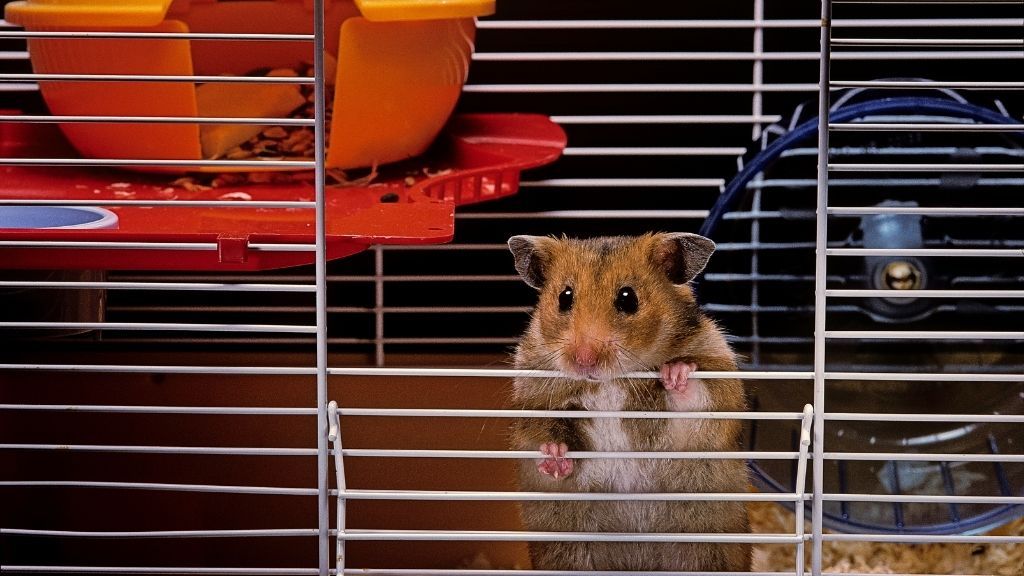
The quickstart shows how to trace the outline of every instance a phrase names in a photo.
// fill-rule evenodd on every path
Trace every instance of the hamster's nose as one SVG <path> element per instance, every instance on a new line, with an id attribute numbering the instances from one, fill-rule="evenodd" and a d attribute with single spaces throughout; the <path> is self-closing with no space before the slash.
<path id="1" fill-rule="evenodd" d="M 597 354 L 595 348 L 585 345 L 576 348 L 574 356 L 574 361 L 578 366 L 586 368 L 594 367 L 597 363 Z"/>

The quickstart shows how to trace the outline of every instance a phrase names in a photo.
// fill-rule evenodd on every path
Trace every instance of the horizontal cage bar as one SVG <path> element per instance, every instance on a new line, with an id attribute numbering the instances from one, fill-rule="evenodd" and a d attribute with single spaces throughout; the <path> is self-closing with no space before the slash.
<path id="1" fill-rule="evenodd" d="M 1024 249 L 999 249 L 955 248 L 908 249 L 896 248 L 828 248 L 825 253 L 830 256 L 920 256 L 927 257 L 931 256 L 954 257 L 1024 257 Z"/>
<path id="2" fill-rule="evenodd" d="M 101 249 L 150 250 L 180 250 L 215 251 L 219 249 L 217 242 L 136 242 L 126 241 L 122 242 L 100 241 L 0 241 L 0 247 L 37 248 Z M 252 243 L 246 247 L 250 250 L 273 252 L 312 252 L 316 249 L 314 244 L 286 244 Z"/>
<path id="3" fill-rule="evenodd" d="M 314 576 L 320 572 L 314 568 L 219 568 L 140 566 L 25 566 L 10 565 L 2 567 L 3 571 L 13 574 L 195 574 L 207 576 L 247 576 L 251 574 L 255 576 Z M 338 573 L 332 569 L 331 574 Z"/>
<path id="4" fill-rule="evenodd" d="M 957 163 L 939 164 L 917 163 L 828 163 L 828 170 L 836 172 L 929 172 L 933 171 L 944 172 L 991 172 L 1024 171 L 1024 164 L 1009 163 L 1003 164 L 969 164 Z"/>
<path id="5" fill-rule="evenodd" d="M 819 59 L 818 52 L 698 52 L 694 51 L 678 52 L 590 52 L 586 51 L 566 52 L 494 52 L 473 54 L 473 60 L 484 62 L 614 62 L 633 61 L 710 62 L 722 61 L 731 62 L 809 62 Z M 978 60 L 1023 59 L 1024 55 L 1012 50 L 996 50 L 984 51 L 963 49 L 976 46 L 972 45 L 951 43 L 935 45 L 939 47 L 954 48 L 958 50 L 906 51 L 854 51 L 833 53 L 833 60 L 842 61 L 881 60 Z M 977 47 L 1014 47 L 1021 44 L 1010 40 L 1006 43 L 986 44 L 979 40 Z"/>
<path id="6" fill-rule="evenodd" d="M 540 212 L 462 213 L 456 213 L 456 220 L 521 220 L 544 219 L 635 219 L 639 218 L 648 219 L 704 219 L 710 213 L 706 210 L 584 210 L 556 210 Z"/>
<path id="7" fill-rule="evenodd" d="M 604 84 L 592 83 L 566 84 L 513 84 L 465 84 L 463 91 L 467 93 L 490 93 L 511 94 L 534 93 L 538 94 L 561 93 L 714 93 L 785 92 L 809 92 L 817 90 L 817 84 L 759 84 L 725 83 L 706 84 L 696 83 L 689 84 L 667 83 Z"/>
<path id="8" fill-rule="evenodd" d="M 157 446 L 125 445 L 87 445 L 65 444 L 8 444 L 0 444 L 0 450 L 28 450 L 82 452 L 135 453 L 163 454 L 221 455 L 244 456 L 317 456 L 317 449 L 297 448 L 234 447 Z"/>
<path id="9" fill-rule="evenodd" d="M 263 41 L 282 41 L 311 42 L 315 37 L 310 34 L 241 33 L 218 33 L 196 32 L 179 33 L 163 32 L 126 32 L 104 31 L 0 31 L 0 38 L 23 39 L 39 38 L 74 39 L 113 39 L 117 38 L 134 39 L 172 39 L 195 40 Z"/>
<path id="10" fill-rule="evenodd" d="M 1024 373 L 1014 374 L 972 373 L 957 373 L 947 372 L 941 373 L 865 372 L 825 372 L 825 380 L 874 380 L 932 381 L 985 382 L 1009 382 L 1024 381 Z"/>
<path id="11" fill-rule="evenodd" d="M 787 502 L 805 499 L 795 494 L 781 493 L 647 493 L 541 492 L 461 491 L 361 490 L 348 489 L 339 494 L 341 498 L 357 500 L 390 500 L 469 501 L 711 501 L 727 499 L 736 501 L 761 502 Z"/>
<path id="12" fill-rule="evenodd" d="M 478 22 L 479 29 L 515 30 L 568 29 L 603 30 L 612 28 L 627 29 L 741 29 L 806 28 L 817 29 L 821 27 L 821 19 L 648 19 L 598 19 L 562 20 L 486 20 Z M 832 28 L 883 28 L 936 27 L 947 28 L 1024 26 L 1024 19 L 1012 18 L 887 18 L 853 19 L 834 19 L 831 23 Z"/>
<path id="13" fill-rule="evenodd" d="M 894 5 L 905 4 L 952 4 L 973 5 L 996 4 L 1010 4 L 1015 3 L 1019 0 L 832 0 L 836 4 L 871 4 Z"/>
<path id="14" fill-rule="evenodd" d="M 11 573 L 51 573 L 106 574 L 151 574 L 225 576 L 315 576 L 320 572 L 315 568 L 265 568 L 261 567 L 247 568 L 232 568 L 228 567 L 218 568 L 201 567 L 107 566 L 71 566 L 51 565 L 41 566 L 19 565 L 4 565 L 1 571 Z M 331 570 L 330 574 L 335 574 L 336 570 Z"/>
<path id="15" fill-rule="evenodd" d="M 984 414 L 950 414 L 928 413 L 878 413 L 827 412 L 820 417 L 827 421 L 857 421 L 890 422 L 904 421 L 909 422 L 972 422 L 1011 423 L 1024 423 L 1024 415 Z"/>
<path id="16" fill-rule="evenodd" d="M 134 82 L 179 82 L 277 84 L 314 84 L 314 77 L 272 76 L 236 76 L 214 75 L 158 75 L 136 74 L 86 74 L 24 73 L 2 73 L 0 77 L 0 82 L 28 81 L 41 82 L 53 81 L 98 82 L 123 81 Z"/>
<path id="17" fill-rule="evenodd" d="M 109 281 L 98 282 L 48 281 L 23 281 L 1 280 L 0 287 L 11 288 L 56 289 L 95 289 L 120 290 L 198 291 L 259 292 L 299 292 L 306 293 L 315 292 L 315 285 L 293 284 L 265 284 L 261 283 L 243 284 L 219 283 L 163 282 L 131 282 Z"/>
<path id="18" fill-rule="evenodd" d="M 653 115 L 612 115 L 554 115 L 549 117 L 554 123 L 570 125 L 583 124 L 603 125 L 608 124 L 699 124 L 737 124 L 760 123 L 772 123 L 780 121 L 782 117 L 778 115 L 751 115 L 747 114 L 727 115 Z"/>
<path id="19" fill-rule="evenodd" d="M 15 158 L 5 157 L 0 159 L 0 165 L 25 166 L 148 166 L 171 167 L 272 167 L 302 169 L 313 169 L 316 164 L 312 161 L 270 160 L 199 160 L 137 159 L 57 158 Z"/>
<path id="20" fill-rule="evenodd" d="M 405 417 L 427 417 L 550 418 L 585 419 L 598 418 L 647 419 L 730 419 L 753 420 L 799 420 L 803 418 L 803 414 L 799 412 L 663 412 L 573 410 L 505 410 L 493 409 L 483 410 L 461 409 L 404 409 L 382 408 L 348 408 L 342 407 L 337 410 L 341 416 L 382 416 Z M 1 410 L 6 405 L 0 405 Z"/>
<path id="21" fill-rule="evenodd" d="M 837 493 L 831 494 L 827 493 L 822 495 L 824 501 L 855 502 L 894 502 L 940 504 L 1024 504 L 1024 497 L 1002 496 L 977 496 L 894 494 L 851 494 Z"/>
<path id="22" fill-rule="evenodd" d="M 1024 340 L 1024 332 L 972 331 L 901 331 L 893 330 L 833 331 L 826 330 L 825 338 L 836 339 L 902 339 L 939 340 Z"/>
<path id="23" fill-rule="evenodd" d="M 908 46 L 921 47 L 987 47 L 1024 46 L 1024 40 L 1012 38 L 831 38 L 832 46 L 867 46 L 890 47 Z M 838 56 L 844 53 L 833 55 Z"/>
<path id="24" fill-rule="evenodd" d="M 924 80 L 906 81 L 886 81 L 882 80 L 862 81 L 848 81 L 830 81 L 828 86 L 832 89 L 863 88 L 894 89 L 939 89 L 984 90 L 1009 90 L 1024 89 L 1024 82 L 958 81 L 928 81 Z"/>
<path id="25" fill-rule="evenodd" d="M 2 321 L 0 325 L 0 329 L 76 329 L 99 330 L 132 330 L 177 331 L 229 332 L 303 333 L 308 334 L 316 332 L 316 326 L 259 324 L 214 324 L 123 322 L 14 322 Z"/>
<path id="26" fill-rule="evenodd" d="M 920 543 L 974 543 L 1005 544 L 1019 544 L 1024 543 L 1024 536 L 1007 536 L 985 535 L 981 536 L 963 535 L 929 535 L 907 534 L 894 535 L 890 534 L 844 534 L 826 533 L 821 536 L 823 542 L 885 542 L 909 544 Z"/>
<path id="27" fill-rule="evenodd" d="M 316 496 L 318 492 L 316 488 L 300 488 L 278 487 L 214 485 L 196 484 L 128 482 L 75 481 L 0 481 L 0 488 L 24 487 L 39 488 L 55 487 L 60 488 L 79 488 L 186 492 L 219 493 L 264 495 L 287 496 Z"/>
<path id="28" fill-rule="evenodd" d="M 573 188 L 602 187 L 617 188 L 621 187 L 680 188 L 690 188 L 719 187 L 724 186 L 726 180 L 718 178 L 553 178 L 549 179 L 526 181 L 521 182 L 520 186 L 525 188 L 540 187 L 564 187 Z"/>
<path id="29" fill-rule="evenodd" d="M 221 407 L 199 406 L 151 406 L 59 404 L 0 404 L 0 411 L 51 411 L 105 413 L 123 413 L 203 415 L 271 415 L 314 416 L 317 412 L 316 408 L 288 407 Z"/>
<path id="30" fill-rule="evenodd" d="M 0 535 L 15 536 L 86 538 L 111 538 L 115 539 L 138 538 L 247 538 L 282 537 L 304 537 L 317 536 L 319 532 L 315 529 L 249 529 L 227 530 L 178 530 L 156 531 L 77 531 L 0 528 Z"/>
<path id="31" fill-rule="evenodd" d="M 732 156 L 745 154 L 746 149 L 739 147 L 604 147 L 591 146 L 587 147 L 568 147 L 563 150 L 563 155 L 568 156 Z"/>
<path id="32" fill-rule="evenodd" d="M 1024 124 L 1020 123 L 996 124 L 968 123 L 964 124 L 940 123 L 890 123 L 868 122 L 854 122 L 850 123 L 829 123 L 829 130 L 836 131 L 902 131 L 941 132 L 1013 132 L 1024 131 Z"/>
<path id="33" fill-rule="evenodd" d="M 179 123 L 200 124 L 238 124 L 312 126 L 316 123 L 314 119 L 304 118 L 218 117 L 145 116 L 126 116 L 122 115 L 110 116 L 80 115 L 0 115 L 0 122 L 31 123 L 138 123 L 175 124 Z"/>
<path id="34" fill-rule="evenodd" d="M 546 370 L 535 370 L 479 368 L 400 368 L 378 367 L 328 367 L 329 375 L 368 376 L 419 376 L 442 377 L 510 377 L 553 378 L 566 376 L 562 372 Z M 707 379 L 718 378 L 734 378 L 768 380 L 813 379 L 813 372 L 785 371 L 697 371 L 691 373 L 691 377 Z M 660 379 L 660 372 L 629 372 L 622 375 L 623 378 Z"/>
<path id="35" fill-rule="evenodd" d="M 914 462 L 1005 462 L 1024 463 L 1024 454 L 965 454 L 943 453 L 894 453 L 888 452 L 884 453 L 876 452 L 827 452 L 823 455 L 825 460 L 873 461 Z"/>
<path id="36" fill-rule="evenodd" d="M 1024 208 L 1014 207 L 953 207 L 949 206 L 933 207 L 887 206 L 865 206 L 863 207 L 830 207 L 827 212 L 831 215 L 865 215 L 888 214 L 908 214 L 938 216 L 1024 216 Z"/>
<path id="37" fill-rule="evenodd" d="M 672 533 L 617 533 L 595 532 L 542 532 L 496 531 L 418 530 L 389 530 L 351 529 L 343 532 L 340 537 L 347 541 L 510 541 L 577 542 L 583 540 L 595 542 L 683 542 L 788 544 L 800 542 L 804 539 L 800 536 L 784 534 Z"/>
<path id="38" fill-rule="evenodd" d="M 89 372 L 151 373 L 182 374 L 269 375 L 316 375 L 316 368 L 308 367 L 241 366 L 199 366 L 177 365 L 135 365 L 113 364 L 56 364 L 34 363 L 6 363 L 0 365 L 0 370 L 23 371 Z"/>
<path id="39" fill-rule="evenodd" d="M 566 458 L 585 459 L 746 459 L 755 458 L 767 460 L 793 460 L 801 457 L 797 451 L 710 451 L 662 452 L 625 451 L 617 452 L 608 451 L 604 452 L 571 451 L 566 454 Z M 512 450 L 466 450 L 392 449 L 342 449 L 343 456 L 353 457 L 412 458 L 462 458 L 485 459 L 535 459 L 541 456 L 538 451 Z"/>

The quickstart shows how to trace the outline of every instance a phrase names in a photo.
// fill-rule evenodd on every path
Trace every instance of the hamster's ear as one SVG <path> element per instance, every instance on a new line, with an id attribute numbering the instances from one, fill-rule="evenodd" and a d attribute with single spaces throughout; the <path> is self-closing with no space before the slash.
<path id="1" fill-rule="evenodd" d="M 508 245 L 514 257 L 516 269 L 526 283 L 535 289 L 539 289 L 543 286 L 545 279 L 545 269 L 548 262 L 548 244 L 554 241 L 550 238 L 524 235 L 512 236 L 508 241 Z"/>
<path id="2" fill-rule="evenodd" d="M 699 235 L 690 233 L 669 233 L 656 235 L 657 244 L 655 257 L 657 264 L 664 268 L 670 281 L 675 284 L 685 284 L 694 278 L 703 270 L 716 247 L 714 242 L 709 239 Z"/>

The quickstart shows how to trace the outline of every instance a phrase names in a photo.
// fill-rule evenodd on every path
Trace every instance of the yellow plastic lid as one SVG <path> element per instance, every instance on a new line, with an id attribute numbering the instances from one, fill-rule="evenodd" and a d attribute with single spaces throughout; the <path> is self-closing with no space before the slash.
<path id="1" fill-rule="evenodd" d="M 141 27 L 157 25 L 163 20 L 172 0 L 20 0 L 6 5 L 5 20 L 29 28 L 55 27 L 70 28 Z M 353 0 L 361 13 L 367 19 L 373 21 L 428 20 L 474 17 L 493 14 L 495 10 L 495 0 Z"/>
<path id="2" fill-rule="evenodd" d="M 28 28 L 51 27 L 76 28 L 134 27 L 155 26 L 162 22 L 172 0 L 25 0 L 9 3 L 5 9 L 5 19 L 11 22 Z"/>
<path id="3" fill-rule="evenodd" d="M 387 21 L 461 18 L 483 16 L 493 14 L 495 10 L 495 0 L 353 0 L 364 18 L 371 21 Z"/>

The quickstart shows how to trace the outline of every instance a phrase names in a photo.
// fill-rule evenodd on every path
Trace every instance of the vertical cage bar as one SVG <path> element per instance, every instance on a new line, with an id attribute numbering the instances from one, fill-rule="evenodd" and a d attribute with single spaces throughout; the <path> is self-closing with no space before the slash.
<path id="1" fill-rule="evenodd" d="M 315 263 L 316 350 L 317 430 L 318 548 L 318 564 L 320 576 L 329 576 L 329 564 L 328 449 L 329 424 L 327 410 L 327 297 L 325 199 L 325 101 L 326 97 L 324 75 L 324 0 L 313 0 L 314 36 L 313 44 L 314 60 L 314 132 L 316 220 Z"/>
<path id="2" fill-rule="evenodd" d="M 760 120 L 763 110 L 763 94 L 762 90 L 764 65 L 763 61 L 764 47 L 764 29 L 763 25 L 765 13 L 764 6 L 764 0 L 754 0 L 753 27 L 753 46 L 752 83 L 753 87 L 752 98 L 752 114 L 756 119 L 752 125 L 752 141 L 760 138 L 762 128 Z"/>
<path id="3" fill-rule="evenodd" d="M 346 495 L 347 485 L 344 468 L 343 449 L 340 426 L 340 416 L 337 403 L 332 400 L 328 405 L 329 427 L 329 440 L 333 443 L 334 455 L 334 468 L 336 479 L 337 494 L 336 505 L 336 524 L 337 528 L 336 537 L 335 555 L 336 575 L 344 574 L 346 561 L 345 546 L 345 534 L 347 527 L 347 500 Z"/>
<path id="4" fill-rule="evenodd" d="M 799 438 L 799 457 L 795 479 L 795 490 L 796 500 L 794 508 L 795 516 L 795 534 L 801 538 L 795 548 L 795 576 L 805 576 L 805 509 L 806 475 L 808 455 L 808 451 L 811 444 L 811 428 L 815 417 L 812 405 L 805 405 Z"/>
<path id="5" fill-rule="evenodd" d="M 821 0 L 819 90 L 816 223 L 814 338 L 814 409 L 813 458 L 812 572 L 813 576 L 820 576 L 822 571 L 823 472 L 825 393 L 825 385 L 826 269 L 828 182 L 830 44 L 831 18 L 831 0 Z"/>
<path id="6" fill-rule="evenodd" d="M 759 312 L 760 292 L 760 283 L 758 279 L 760 271 L 759 250 L 753 249 L 751 253 L 751 267 L 750 271 L 752 279 L 750 283 L 751 299 L 751 306 L 752 310 L 750 315 L 752 343 L 751 354 L 751 360 L 756 365 L 760 365 L 761 359 L 760 318 Z M 758 246 L 760 242 L 761 220 L 759 216 L 751 219 L 751 242 L 754 246 Z M 752 203 L 752 211 L 758 214 L 761 210 L 761 189 L 755 189 Z M 755 181 L 762 181 L 762 175 L 755 176 Z"/>
<path id="7" fill-rule="evenodd" d="M 374 246 L 375 286 L 375 302 L 374 306 L 375 324 L 375 360 L 376 366 L 381 367 L 385 366 L 384 345 L 384 255 L 381 245 Z"/>

